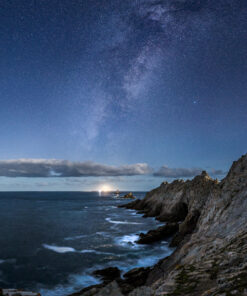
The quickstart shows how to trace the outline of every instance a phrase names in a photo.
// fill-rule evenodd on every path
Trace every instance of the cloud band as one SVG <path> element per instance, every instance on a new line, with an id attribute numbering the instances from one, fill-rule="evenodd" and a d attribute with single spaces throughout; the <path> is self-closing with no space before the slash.
<path id="1" fill-rule="evenodd" d="M 106 165 L 88 161 L 86 162 L 71 162 L 66 160 L 48 159 L 18 159 L 14 160 L 0 160 L 0 176 L 11 177 L 90 177 L 113 176 L 127 176 L 142 175 L 149 174 L 151 171 L 150 167 L 145 163 L 140 163 L 129 165 L 118 166 L 114 166 Z"/>

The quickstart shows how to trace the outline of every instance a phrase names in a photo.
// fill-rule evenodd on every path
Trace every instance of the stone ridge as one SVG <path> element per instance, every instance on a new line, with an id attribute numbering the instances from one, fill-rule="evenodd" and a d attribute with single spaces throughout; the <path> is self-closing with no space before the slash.
<path id="1" fill-rule="evenodd" d="M 131 284 L 126 290 L 120 287 L 125 284 L 117 281 L 107 284 L 109 295 L 152 296 L 181 296 L 185 295 L 194 296 L 228 296 L 232 295 L 247 296 L 247 173 L 247 153 L 233 164 L 227 175 L 221 182 L 211 179 L 205 171 L 200 175 L 189 181 L 177 180 L 171 183 L 164 182 L 157 188 L 147 193 L 143 200 L 136 200 L 123 206 L 143 213 L 145 217 L 153 216 L 171 226 L 157 229 L 141 236 L 145 243 L 152 242 L 152 235 L 157 240 L 165 236 L 172 227 L 177 231 L 171 243 L 177 247 L 173 254 L 158 263 L 144 272 L 144 277 L 141 271 L 136 270 L 129 274 L 139 275 L 131 279 Z M 79 293 L 76 295 L 102 295 L 102 289 L 89 290 L 85 293 Z"/>

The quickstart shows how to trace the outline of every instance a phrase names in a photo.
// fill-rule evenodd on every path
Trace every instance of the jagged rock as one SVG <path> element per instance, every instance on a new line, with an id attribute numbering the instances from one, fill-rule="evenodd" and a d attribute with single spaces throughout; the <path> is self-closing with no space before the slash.
<path id="1" fill-rule="evenodd" d="M 178 232 L 173 239 L 178 246 L 171 256 L 159 261 L 154 267 L 147 269 L 139 269 L 132 271 L 132 278 L 125 274 L 125 279 L 121 279 L 118 284 L 123 294 L 131 296 L 143 296 L 149 286 L 150 295 L 179 296 L 217 296 L 230 295 L 247 296 L 247 290 L 247 162 L 247 155 L 243 155 L 238 161 L 234 162 L 226 177 L 220 182 L 211 179 L 205 172 L 191 180 L 185 182 L 180 180 L 170 183 L 164 182 L 157 188 L 147 193 L 143 200 L 137 200 L 126 205 L 124 207 L 141 211 L 147 216 L 155 216 L 158 220 L 180 222 Z"/>
<path id="2" fill-rule="evenodd" d="M 119 285 L 123 294 L 127 294 L 133 290 L 137 287 L 144 285 L 147 279 L 147 277 L 150 271 L 150 268 L 135 268 L 124 274 L 124 279 L 119 281 L 118 282 Z"/>
<path id="3" fill-rule="evenodd" d="M 70 296 L 93 296 L 95 295 L 100 291 L 107 285 L 106 283 L 102 283 L 102 284 L 95 285 L 87 287 L 79 291 L 69 295 Z"/>
<path id="4" fill-rule="evenodd" d="M 122 294 L 120 289 L 116 281 L 114 281 L 110 283 L 100 290 L 98 293 L 94 294 L 96 296 L 123 296 L 123 294 Z"/>
<path id="5" fill-rule="evenodd" d="M 77 293 L 75 293 L 69 296 L 72 296 L 113 296 L 123 296 L 119 287 L 116 281 L 112 281 L 112 282 L 102 285 L 97 285 L 83 289 L 83 290 Z"/>
<path id="6" fill-rule="evenodd" d="M 143 213 L 145 213 L 145 216 L 152 217 L 156 217 L 158 220 L 166 222 L 176 222 L 183 221 L 189 212 L 195 209 L 200 210 L 205 203 L 211 190 L 218 185 L 218 181 L 211 179 L 204 170 L 201 175 L 195 177 L 193 180 L 184 182 L 183 180 L 176 180 L 171 183 L 164 182 L 157 188 L 153 190 L 146 194 L 145 198 L 141 200 L 137 200 L 126 205 L 122 205 L 121 207 L 125 207 L 129 209 L 134 209 Z"/>
<path id="7" fill-rule="evenodd" d="M 129 296 L 154 296 L 154 291 L 151 287 L 145 286 L 141 287 L 134 289 L 130 294 L 129 292 Z"/>
<path id="8" fill-rule="evenodd" d="M 116 279 L 120 278 L 120 270 L 116 267 L 110 267 L 103 269 L 94 271 L 93 274 L 94 275 L 100 277 L 101 277 L 104 282 L 110 282 Z"/>
<path id="9" fill-rule="evenodd" d="M 100 284 L 99 284 L 87 287 L 78 292 L 72 294 L 69 296 L 88 296 L 99 295 L 96 293 L 101 293 L 102 291 L 107 285 L 115 280 L 120 280 L 120 270 L 116 267 L 111 267 L 103 269 L 94 271 L 93 274 L 94 275 L 101 278 L 104 281 Z M 112 286 L 109 286 L 105 291 L 108 289 L 112 288 Z M 105 295 L 103 294 L 98 294 L 101 295 Z"/>
<path id="10" fill-rule="evenodd" d="M 178 231 L 179 227 L 178 223 L 168 223 L 166 225 L 162 226 L 161 226 L 155 230 L 151 230 L 146 233 L 147 234 L 141 233 L 138 241 L 136 242 L 139 244 L 148 244 L 156 242 L 167 238 L 172 236 L 172 235 Z"/>
<path id="11" fill-rule="evenodd" d="M 183 241 L 172 255 L 157 266 L 152 269 L 147 280 L 148 284 L 155 288 L 156 293 L 172 295 L 183 295 L 182 291 L 186 291 L 186 295 L 210 296 L 221 295 L 234 295 L 245 295 L 247 287 L 247 224 L 247 217 L 246 213 L 247 207 L 247 154 L 235 162 L 226 177 L 220 183 L 216 182 L 210 189 L 206 198 L 200 209 L 196 207 L 201 213 L 191 236 Z M 164 271 L 162 279 L 159 273 L 160 268 Z M 185 224 L 181 223 L 181 230 Z"/>
<path id="12" fill-rule="evenodd" d="M 182 241 L 186 235 L 191 233 L 193 232 L 195 228 L 200 215 L 200 212 L 197 210 L 193 210 L 192 212 L 188 214 L 186 218 L 179 226 L 179 230 L 173 238 L 170 244 L 171 247 L 175 247 L 179 245 L 180 241 L 181 243 Z"/>

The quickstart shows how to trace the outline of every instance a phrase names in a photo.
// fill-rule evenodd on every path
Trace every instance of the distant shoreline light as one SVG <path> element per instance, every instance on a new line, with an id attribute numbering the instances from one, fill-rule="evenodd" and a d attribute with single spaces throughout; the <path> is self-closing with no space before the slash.
<path id="1" fill-rule="evenodd" d="M 105 184 L 101 186 L 99 190 L 98 188 L 99 195 L 103 194 L 101 193 L 104 192 L 110 192 L 115 190 L 110 186 L 111 185 Z"/>

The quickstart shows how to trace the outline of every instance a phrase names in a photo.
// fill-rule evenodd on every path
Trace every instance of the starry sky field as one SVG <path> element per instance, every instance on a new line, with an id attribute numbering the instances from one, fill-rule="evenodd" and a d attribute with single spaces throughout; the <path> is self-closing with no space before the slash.
<path id="1" fill-rule="evenodd" d="M 102 188 L 126 190 L 149 190 L 166 180 L 171 181 L 175 178 L 191 178 L 205 169 L 212 177 L 223 178 L 231 163 L 247 151 L 247 0 L 45 0 L 2 0 L 0 6 L 0 190 L 98 190 Z"/>

